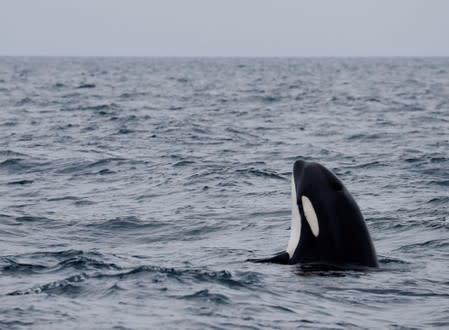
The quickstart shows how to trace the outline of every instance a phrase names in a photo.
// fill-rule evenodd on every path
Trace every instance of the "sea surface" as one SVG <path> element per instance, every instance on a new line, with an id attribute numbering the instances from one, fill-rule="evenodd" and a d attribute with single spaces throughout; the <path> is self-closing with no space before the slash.
<path id="1" fill-rule="evenodd" d="M 291 329 L 302 328 L 335 329 L 360 328 L 418 329 L 449 328 L 449 58 L 46 58 L 0 57 L 0 329 Z M 366 219 L 380 262 L 379 270 L 306 271 L 298 266 L 250 263 L 246 259 L 271 256 L 287 247 L 290 222 L 290 175 L 295 159 L 319 162 L 335 172 L 353 195 Z"/>

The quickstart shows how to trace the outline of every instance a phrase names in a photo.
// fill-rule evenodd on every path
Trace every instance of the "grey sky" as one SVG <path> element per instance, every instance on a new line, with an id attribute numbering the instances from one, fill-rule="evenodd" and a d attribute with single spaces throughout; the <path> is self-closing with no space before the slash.
<path id="1" fill-rule="evenodd" d="M 0 0 L 0 55 L 91 55 L 172 56 L 375 56 L 427 55 L 449 56 L 449 0 L 278 0 L 27 0 Z"/>

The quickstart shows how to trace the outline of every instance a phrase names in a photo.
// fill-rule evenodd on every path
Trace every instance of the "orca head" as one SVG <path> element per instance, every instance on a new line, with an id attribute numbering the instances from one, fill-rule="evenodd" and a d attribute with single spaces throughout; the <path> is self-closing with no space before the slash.
<path id="1" fill-rule="evenodd" d="M 291 197 L 292 217 L 290 237 L 287 248 L 289 263 L 349 264 L 368 266 L 377 266 L 377 260 L 369 234 L 358 206 L 340 180 L 329 170 L 320 164 L 299 160 L 294 163 L 292 175 L 292 188 Z"/>

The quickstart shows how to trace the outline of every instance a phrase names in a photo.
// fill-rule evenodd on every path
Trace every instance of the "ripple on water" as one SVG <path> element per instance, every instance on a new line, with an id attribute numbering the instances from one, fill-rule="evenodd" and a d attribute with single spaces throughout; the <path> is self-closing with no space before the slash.
<path id="1" fill-rule="evenodd" d="M 115 328 L 255 328 L 424 328 L 448 326 L 448 223 L 448 143 L 449 119 L 447 110 L 448 62 L 445 58 L 293 59 L 34 58 L 0 58 L 0 252 L 0 328 Z M 299 158 L 324 164 L 335 171 L 355 197 L 365 217 L 379 256 L 380 269 L 321 269 L 244 262 L 250 257 L 270 255 L 285 248 L 290 220 L 290 176 L 293 162 Z"/>

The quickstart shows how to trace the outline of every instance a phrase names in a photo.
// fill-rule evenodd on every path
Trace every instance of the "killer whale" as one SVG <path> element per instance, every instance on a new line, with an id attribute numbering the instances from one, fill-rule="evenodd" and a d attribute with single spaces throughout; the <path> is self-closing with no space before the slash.
<path id="1" fill-rule="evenodd" d="M 301 264 L 334 265 L 340 267 L 378 267 L 376 252 L 366 225 L 358 205 L 344 185 L 332 172 L 322 165 L 317 163 L 299 160 L 294 163 L 292 175 L 292 189 L 291 194 L 292 216 L 289 241 L 286 251 L 267 259 L 251 260 L 258 262 L 268 262 L 284 264 Z"/>

